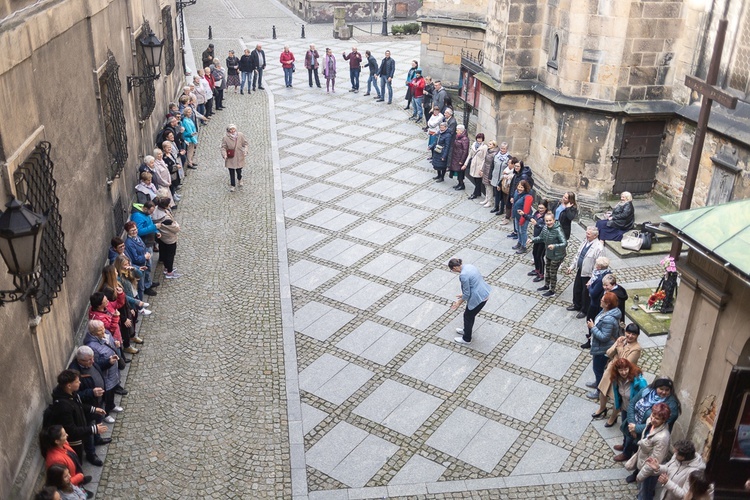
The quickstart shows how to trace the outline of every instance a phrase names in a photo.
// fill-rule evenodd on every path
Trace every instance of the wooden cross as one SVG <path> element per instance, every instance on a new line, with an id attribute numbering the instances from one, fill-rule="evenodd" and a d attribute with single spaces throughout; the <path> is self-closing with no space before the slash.
<path id="1" fill-rule="evenodd" d="M 679 208 L 680 211 L 690 209 L 702 153 L 713 101 L 717 102 L 728 109 L 735 109 L 738 99 L 716 86 L 721 60 L 728 22 L 726 18 L 719 21 L 714 48 L 706 80 L 704 81 L 689 75 L 685 79 L 685 85 L 703 95 L 701 107 L 697 123 L 695 137 L 687 171 L 685 185 Z M 678 260 L 682 245 L 680 239 L 674 239 L 670 255 Z"/>

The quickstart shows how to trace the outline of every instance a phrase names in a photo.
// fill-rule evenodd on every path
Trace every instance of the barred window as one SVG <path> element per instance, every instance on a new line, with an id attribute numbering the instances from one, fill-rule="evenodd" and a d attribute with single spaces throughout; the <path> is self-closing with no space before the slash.
<path id="1" fill-rule="evenodd" d="M 104 71 L 99 79 L 100 93 L 100 98 L 106 143 L 111 159 L 108 169 L 108 180 L 118 177 L 125 166 L 128 157 L 126 125 L 122 95 L 121 84 L 119 77 L 119 67 L 112 52 L 108 50 L 108 55 Z"/>
<path id="2" fill-rule="evenodd" d="M 738 91 L 744 96 L 750 95 L 750 16 L 749 9 L 746 5 L 731 48 L 731 56 L 726 79 L 726 87 Z"/>
<path id="3" fill-rule="evenodd" d="M 128 215 L 123 205 L 122 198 L 118 197 L 113 207 L 113 219 L 114 229 L 113 234 L 119 235 L 123 232 L 125 223 L 126 223 Z"/>
<path id="4" fill-rule="evenodd" d="M 174 69 L 175 65 L 174 43 L 173 26 L 171 11 L 171 6 L 167 6 L 162 9 L 162 21 L 164 32 L 164 44 L 165 66 L 165 71 L 167 75 L 170 75 Z"/>
<path id="5" fill-rule="evenodd" d="M 155 87 L 154 80 L 148 80 L 137 87 L 139 100 L 139 121 L 146 121 L 151 115 L 155 107 Z M 137 75 L 149 76 L 154 74 L 154 70 L 148 66 L 140 41 L 141 37 L 151 32 L 149 23 L 144 20 L 137 42 L 136 57 Z"/>
<path id="6" fill-rule="evenodd" d="M 49 142 L 41 141 L 14 174 L 14 180 L 18 200 L 25 204 L 29 204 L 34 212 L 47 215 L 48 221 L 42 235 L 39 260 L 40 272 L 38 290 L 34 297 L 39 315 L 49 313 L 54 299 L 58 294 L 68 269 L 66 252 L 59 210 L 59 200 L 56 195 L 56 182 L 53 176 L 53 163 L 50 156 L 51 146 Z"/>

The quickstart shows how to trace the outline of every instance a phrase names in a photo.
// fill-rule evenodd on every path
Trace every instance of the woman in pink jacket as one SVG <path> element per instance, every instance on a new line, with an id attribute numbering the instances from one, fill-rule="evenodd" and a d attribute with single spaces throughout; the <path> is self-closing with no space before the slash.
<path id="1" fill-rule="evenodd" d="M 324 58 L 324 62 L 323 73 L 326 79 L 326 84 L 327 92 L 335 92 L 336 64 L 336 59 L 332 52 L 331 48 L 326 48 L 326 53 Z"/>

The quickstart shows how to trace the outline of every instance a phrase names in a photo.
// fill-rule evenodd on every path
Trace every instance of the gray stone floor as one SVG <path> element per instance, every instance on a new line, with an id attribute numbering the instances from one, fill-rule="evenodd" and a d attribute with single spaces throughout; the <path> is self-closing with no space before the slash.
<path id="1" fill-rule="evenodd" d="M 625 470 L 611 460 L 619 431 L 589 417 L 596 405 L 585 397 L 585 383 L 592 375 L 590 355 L 579 348 L 586 326 L 565 309 L 572 295 L 570 276 L 561 276 L 559 296 L 543 298 L 527 275 L 532 256 L 517 256 L 498 218 L 450 187 L 453 183 L 434 184 L 421 128 L 405 120 L 403 79 L 410 60 L 419 58 L 419 42 L 372 39 L 359 47 L 379 56 L 388 48 L 398 63 L 391 106 L 348 91 L 348 72 L 340 59 L 337 94 L 307 87 L 306 71 L 296 71 L 294 89 L 286 89 L 276 57 L 286 43 L 300 58 L 309 42 L 339 54 L 353 43 L 330 39 L 330 25 L 307 26 L 307 40 L 298 39 L 299 21 L 272 0 L 223 0 L 221 4 L 200 3 L 185 10 L 195 57 L 205 48 L 207 25 L 211 24 L 218 55 L 262 41 L 270 64 L 264 76 L 267 92 L 227 96 L 227 107 L 201 132 L 197 171 L 191 171 L 177 217 L 183 227 L 176 264 L 185 277 L 164 284 L 141 331 L 147 342 L 131 366 L 124 412 L 118 419 L 98 490 L 101 498 L 245 498 L 346 499 L 408 496 L 414 498 L 633 498 L 635 490 L 624 483 Z M 448 272 L 446 262 L 454 255 L 478 266 L 492 287 L 492 296 L 478 319 L 474 342 L 465 348 L 452 342 L 462 314 L 448 309 L 459 289 L 457 276 Z M 231 194 L 218 151 L 219 139 L 232 121 L 254 144 L 244 187 Z M 612 255 L 612 266 L 627 288 L 657 284 L 659 257 L 619 259 Z M 660 360 L 664 338 L 644 339 L 643 367 L 652 378 Z M 576 226 L 572 246 L 579 244 L 584 230 Z M 270 41 L 270 25 L 276 25 L 279 39 Z"/>

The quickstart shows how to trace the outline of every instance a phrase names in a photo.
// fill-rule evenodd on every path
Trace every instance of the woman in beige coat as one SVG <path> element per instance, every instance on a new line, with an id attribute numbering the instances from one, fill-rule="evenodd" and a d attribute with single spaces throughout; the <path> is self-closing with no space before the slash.
<path id="1" fill-rule="evenodd" d="M 625 468 L 634 472 L 626 478 L 627 483 L 638 482 L 638 499 L 645 500 L 653 499 L 659 472 L 647 464 L 662 464 L 669 451 L 670 433 L 668 423 L 671 411 L 666 403 L 658 403 L 653 406 L 651 415 L 647 421 L 638 444 L 638 451 L 626 463 Z"/>
<path id="2" fill-rule="evenodd" d="M 248 153 L 249 143 L 243 134 L 238 132 L 235 124 L 229 124 L 226 129 L 227 133 L 222 139 L 221 146 L 221 151 L 222 157 L 225 161 L 225 167 L 229 170 L 230 178 L 230 192 L 235 191 L 235 175 L 240 188 L 242 185 L 242 169 L 245 165 L 245 159 Z"/>
<path id="3" fill-rule="evenodd" d="M 609 361 L 598 387 L 599 391 L 599 409 L 593 416 L 599 418 L 606 413 L 607 403 L 608 399 L 614 397 L 613 392 L 610 371 L 611 364 L 618 359 L 627 359 L 636 366 L 640 356 L 642 348 L 638 342 L 638 338 L 640 331 L 639 327 L 635 323 L 631 323 L 626 327 L 624 336 L 619 337 L 615 342 L 606 352 Z M 614 410 L 612 415 L 605 426 L 610 427 L 617 421 L 619 413 Z"/>

